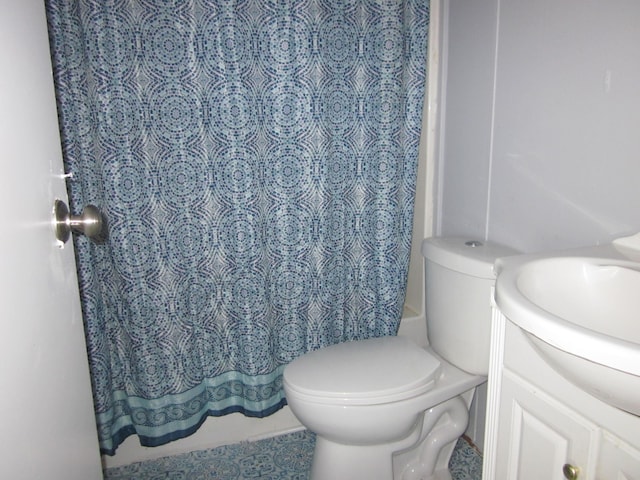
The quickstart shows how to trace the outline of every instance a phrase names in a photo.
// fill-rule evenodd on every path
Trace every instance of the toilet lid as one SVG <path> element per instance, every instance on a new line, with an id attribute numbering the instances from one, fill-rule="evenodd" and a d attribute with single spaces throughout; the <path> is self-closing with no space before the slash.
<path id="1" fill-rule="evenodd" d="M 316 402 L 339 403 L 359 405 L 384 403 L 409 398 L 425 392 L 432 388 L 440 370 L 440 361 L 405 337 L 383 337 L 379 338 L 343 343 L 335 345 L 306 354 L 296 359 L 285 368 L 284 379 L 287 388 Z"/>

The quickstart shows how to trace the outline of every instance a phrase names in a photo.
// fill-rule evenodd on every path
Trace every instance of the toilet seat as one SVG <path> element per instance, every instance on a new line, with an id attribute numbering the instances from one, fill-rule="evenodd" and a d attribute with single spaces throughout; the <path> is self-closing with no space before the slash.
<path id="1" fill-rule="evenodd" d="M 315 351 L 298 358 L 288 365 L 284 373 L 284 381 L 291 393 L 312 402 L 349 405 L 373 405 L 404 400 L 424 393 L 433 388 L 441 367 L 440 361 L 424 349 L 404 337 L 383 337 L 339 344 Z"/>

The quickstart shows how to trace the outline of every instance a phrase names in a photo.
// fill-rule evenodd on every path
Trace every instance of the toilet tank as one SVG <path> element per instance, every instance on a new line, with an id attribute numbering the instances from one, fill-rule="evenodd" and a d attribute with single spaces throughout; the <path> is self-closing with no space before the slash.
<path id="1" fill-rule="evenodd" d="M 425 258 L 426 295 L 425 300 L 426 308 L 427 333 L 430 346 L 447 361 L 467 372 L 479 375 L 487 375 L 489 359 L 491 316 L 491 296 L 495 278 L 493 267 L 495 260 L 500 257 L 517 254 L 515 250 L 495 243 L 458 237 L 432 237 L 423 241 L 422 253 Z"/>

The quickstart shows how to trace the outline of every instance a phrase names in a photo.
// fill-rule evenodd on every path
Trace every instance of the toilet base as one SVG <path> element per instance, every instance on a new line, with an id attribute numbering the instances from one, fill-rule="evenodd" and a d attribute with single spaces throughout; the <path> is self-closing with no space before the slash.
<path id="1" fill-rule="evenodd" d="M 389 480 L 393 478 L 392 456 L 388 445 L 376 446 L 353 446 L 338 444 L 317 436 L 310 480 L 362 479 L 371 480 Z"/>
<path id="2" fill-rule="evenodd" d="M 450 480 L 448 465 L 453 451 L 459 438 L 465 431 L 468 424 L 469 414 L 468 408 L 471 402 L 475 389 L 474 389 L 432 407 L 425 412 L 419 441 L 404 451 L 398 452 L 394 455 L 394 474 L 392 478 L 399 480 Z"/>
<path id="3" fill-rule="evenodd" d="M 453 480 L 452 476 L 450 472 L 447 467 L 447 469 L 438 471 L 430 478 L 424 480 Z"/>
<path id="4" fill-rule="evenodd" d="M 311 476 L 311 480 L 359 479 L 374 480 L 391 480 L 397 478 L 393 474 L 392 457 L 387 450 L 375 452 L 375 457 L 371 457 L 372 452 L 369 447 L 359 447 L 347 448 L 318 439 L 320 446 L 319 450 L 317 442 Z M 437 471 L 431 476 L 421 480 L 453 480 L 448 467 Z M 404 480 L 404 475 L 398 478 Z M 445 457 L 450 458 L 450 454 Z"/>

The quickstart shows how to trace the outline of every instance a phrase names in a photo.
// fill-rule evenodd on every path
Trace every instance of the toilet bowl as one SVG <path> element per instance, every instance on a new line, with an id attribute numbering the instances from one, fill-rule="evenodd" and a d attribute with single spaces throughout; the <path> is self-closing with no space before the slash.
<path id="1" fill-rule="evenodd" d="M 433 444 L 454 444 L 466 428 L 468 417 L 468 405 L 458 396 L 483 382 L 485 377 L 467 374 L 440 358 L 428 348 L 424 349 L 404 337 L 384 337 L 331 346 L 304 356 L 286 368 L 283 383 L 289 405 L 300 422 L 317 435 L 311 476 L 313 480 L 346 479 L 388 480 L 393 478 L 393 455 L 426 440 L 436 421 L 440 420 L 439 437 L 430 439 Z M 411 470 L 420 470 L 420 465 L 406 466 L 402 467 L 406 479 L 424 477 L 411 475 Z M 319 371 L 314 369 L 315 365 L 324 367 Z M 443 413 L 451 418 L 442 419 Z"/>
<path id="2" fill-rule="evenodd" d="M 492 267 L 496 257 L 514 253 L 512 249 L 492 244 L 482 244 L 458 238 L 425 240 L 423 247 L 427 285 L 427 328 L 430 333 L 432 324 L 437 337 L 424 349 L 405 337 L 385 337 L 343 343 L 305 354 L 289 364 L 283 373 L 283 385 L 289 406 L 300 422 L 317 435 L 311 476 L 312 480 L 360 479 L 365 480 L 419 479 L 450 480 L 449 459 L 457 441 L 467 428 L 469 408 L 475 387 L 485 381 L 488 365 L 491 289 L 494 278 Z M 449 345 L 453 341 L 462 345 Z"/>

